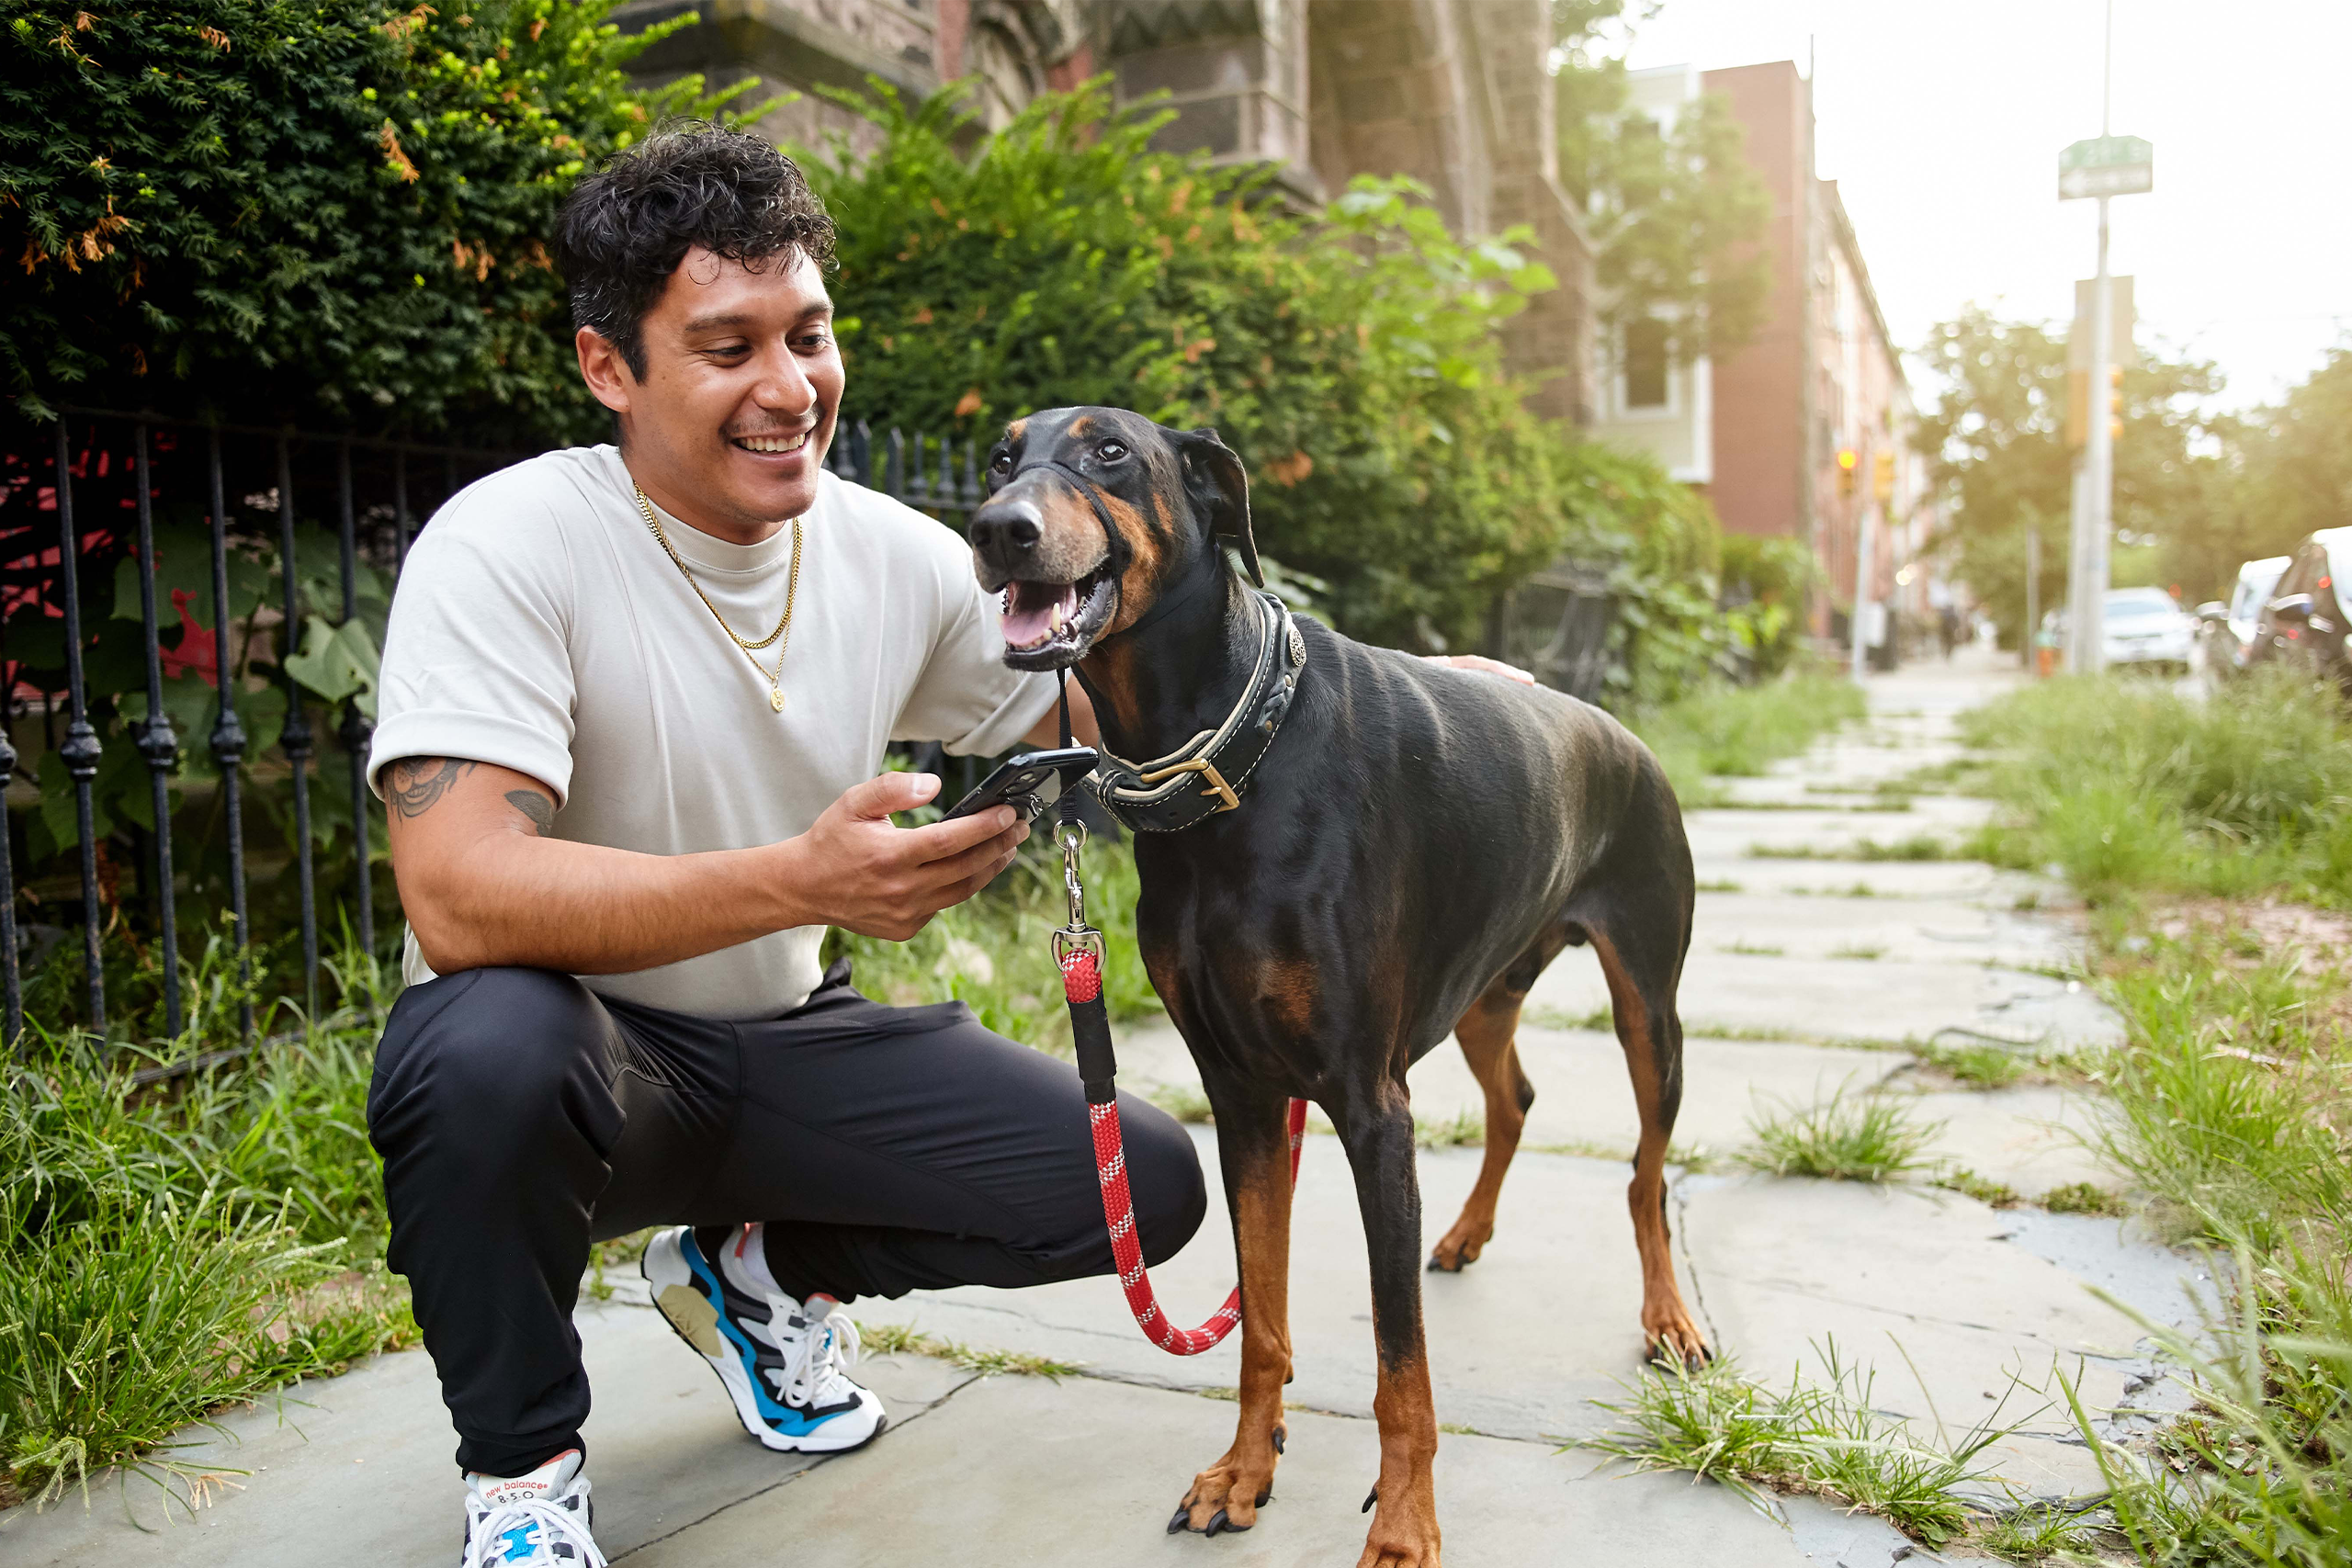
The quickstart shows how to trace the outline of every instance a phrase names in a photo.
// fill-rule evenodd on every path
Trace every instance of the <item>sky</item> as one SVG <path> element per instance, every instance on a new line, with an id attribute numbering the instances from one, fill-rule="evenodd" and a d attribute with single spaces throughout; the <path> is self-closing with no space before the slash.
<path id="1" fill-rule="evenodd" d="M 1838 182 L 1892 333 L 1907 347 L 1971 300 L 2012 319 L 2064 321 L 2072 311 L 2072 281 L 2096 269 L 2096 201 L 2057 199 L 2057 157 L 2067 143 L 2099 134 L 2104 0 L 1670 0 L 1636 29 L 1625 56 L 1633 68 L 1690 62 L 1703 69 L 1779 60 L 1815 61 L 1817 173 Z M 2229 380 L 2221 407 L 2270 402 L 2319 366 L 2329 345 L 2352 341 L 2352 0 L 2114 0 L 2112 131 L 2154 143 L 2154 190 L 2112 200 L 2110 270 L 2134 276 L 2142 345 L 2216 362 Z"/>

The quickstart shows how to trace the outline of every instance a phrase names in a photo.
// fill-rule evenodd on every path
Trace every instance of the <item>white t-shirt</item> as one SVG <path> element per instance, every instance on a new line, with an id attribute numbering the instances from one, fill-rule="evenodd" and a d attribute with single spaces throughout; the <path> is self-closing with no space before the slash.
<path id="1" fill-rule="evenodd" d="M 941 740 L 950 752 L 989 754 L 1010 748 L 1051 708 L 1052 679 L 1007 670 L 995 607 L 975 581 L 967 547 L 954 529 L 826 471 L 807 517 L 797 599 L 782 673 L 785 710 L 773 711 L 768 682 L 721 630 L 647 526 L 616 448 L 605 446 L 548 453 L 485 478 L 449 499 L 417 537 L 394 595 L 383 659 L 369 778 L 380 797 L 380 770 L 404 756 L 449 756 L 504 766 L 545 783 L 558 796 L 553 837 L 665 855 L 752 847 L 799 835 L 846 789 L 879 773 L 888 741 Z M 717 1019 L 771 1017 L 797 1007 L 819 982 L 821 927 L 794 929 L 684 961 L 625 975 L 582 976 L 594 990 L 624 999 Z M 792 528 L 750 547 L 717 539 L 662 514 L 662 529 L 727 622 L 744 637 L 765 636 L 782 612 L 792 561 Z M 402 966 L 411 984 L 433 978 L 411 932 Z"/>

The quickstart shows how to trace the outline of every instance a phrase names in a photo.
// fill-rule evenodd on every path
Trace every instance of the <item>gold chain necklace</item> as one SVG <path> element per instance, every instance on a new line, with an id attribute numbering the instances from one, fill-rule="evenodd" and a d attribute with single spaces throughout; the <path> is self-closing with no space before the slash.
<path id="1" fill-rule="evenodd" d="M 744 639 L 729 626 L 670 542 L 641 487 L 635 487 L 635 498 L 641 513 L 664 551 L 729 639 L 741 650 L 771 689 L 771 710 L 781 713 L 786 705 L 780 678 L 788 649 L 788 637 L 795 606 L 803 546 L 803 525 L 800 517 L 792 519 L 793 545 L 786 604 L 775 630 L 756 642 Z M 772 673 L 761 661 L 757 650 L 778 643 L 775 668 Z"/>

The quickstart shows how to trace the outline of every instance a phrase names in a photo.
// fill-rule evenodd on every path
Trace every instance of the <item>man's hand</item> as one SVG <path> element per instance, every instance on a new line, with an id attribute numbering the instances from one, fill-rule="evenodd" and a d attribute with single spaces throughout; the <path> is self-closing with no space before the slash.
<path id="1" fill-rule="evenodd" d="M 1501 676 L 1526 684 L 1535 684 L 1535 679 L 1530 671 L 1484 656 L 1474 655 L 1424 655 L 1429 661 L 1446 665 L 1453 668 Z"/>
<path id="2" fill-rule="evenodd" d="M 893 773 L 854 786 L 832 803 L 805 834 L 780 846 L 788 852 L 786 878 L 814 901 L 810 923 L 822 923 L 893 941 L 910 940 L 940 911 L 973 897 L 1009 864 L 1030 830 L 1012 807 L 1000 806 L 966 818 L 903 829 L 891 824 L 890 814 L 930 803 L 939 793 L 940 780 L 933 774 Z"/>

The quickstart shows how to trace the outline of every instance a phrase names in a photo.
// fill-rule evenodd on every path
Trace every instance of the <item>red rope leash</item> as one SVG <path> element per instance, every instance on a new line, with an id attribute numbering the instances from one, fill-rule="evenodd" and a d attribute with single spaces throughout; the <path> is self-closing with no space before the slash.
<path id="1" fill-rule="evenodd" d="M 1090 1074 L 1088 1108 L 1104 1215 L 1120 1282 L 1134 1318 L 1148 1338 L 1162 1349 L 1178 1356 L 1196 1355 L 1219 1344 L 1241 1320 L 1241 1292 L 1238 1285 L 1199 1328 L 1181 1329 L 1169 1320 L 1157 1303 L 1142 1255 L 1125 1160 L 1121 1122 L 1114 1092 L 1095 1098 L 1095 1081 Z M 1067 998 L 1081 1040 L 1090 1032 L 1089 1024 L 1101 1018 L 1100 955 L 1083 947 L 1059 955 Z M 1291 1098 L 1287 1109 L 1288 1140 L 1294 1188 L 1301 1156 L 1306 1109 L 1306 1100 Z M 1102 1049 L 1108 1055 L 1107 1027 L 1103 1027 Z M 1100 1079 L 1107 1089 L 1109 1073 Z"/>

